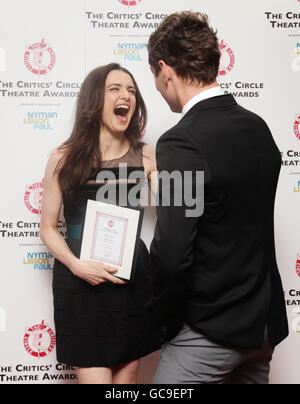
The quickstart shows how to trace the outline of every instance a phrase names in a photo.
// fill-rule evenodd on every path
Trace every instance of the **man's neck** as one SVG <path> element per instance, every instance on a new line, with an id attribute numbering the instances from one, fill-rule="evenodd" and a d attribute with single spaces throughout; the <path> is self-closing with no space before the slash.
<path id="1" fill-rule="evenodd" d="M 194 85 L 181 83 L 181 84 L 178 88 L 177 95 L 178 93 L 178 99 L 180 103 L 181 107 L 181 109 L 193 98 L 199 94 L 210 89 L 218 87 L 218 84 L 216 80 L 215 82 L 209 85 Z"/>

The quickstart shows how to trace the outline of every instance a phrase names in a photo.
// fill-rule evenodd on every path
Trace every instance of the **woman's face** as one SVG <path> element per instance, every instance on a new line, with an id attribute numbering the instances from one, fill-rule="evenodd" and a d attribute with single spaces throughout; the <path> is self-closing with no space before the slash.
<path id="1" fill-rule="evenodd" d="M 102 118 L 103 125 L 105 129 L 112 133 L 125 133 L 129 125 L 136 108 L 136 89 L 130 75 L 122 71 L 114 70 L 108 74 L 105 86 L 105 94 Z"/>

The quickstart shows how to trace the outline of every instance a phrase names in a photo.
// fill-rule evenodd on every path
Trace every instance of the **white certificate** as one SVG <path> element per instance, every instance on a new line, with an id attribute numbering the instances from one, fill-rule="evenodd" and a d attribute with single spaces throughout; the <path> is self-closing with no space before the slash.
<path id="1" fill-rule="evenodd" d="M 100 261 L 107 265 L 119 269 L 115 276 L 129 281 L 132 278 L 136 255 L 136 246 L 140 231 L 141 217 L 141 211 L 89 200 L 88 202 L 84 229 L 80 260 L 87 260 Z"/>

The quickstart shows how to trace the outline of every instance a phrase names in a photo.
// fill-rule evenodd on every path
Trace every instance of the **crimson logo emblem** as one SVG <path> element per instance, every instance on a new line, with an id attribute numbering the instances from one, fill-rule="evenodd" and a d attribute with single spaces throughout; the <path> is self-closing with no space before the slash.
<path id="1" fill-rule="evenodd" d="M 26 51 L 24 57 L 24 62 L 28 70 L 34 74 L 39 75 L 39 76 L 48 74 L 53 68 L 56 62 L 56 57 L 54 52 L 50 45 L 47 44 L 43 38 L 42 41 L 31 45 L 26 47 Z"/>
<path id="2" fill-rule="evenodd" d="M 32 356 L 36 358 L 43 358 L 49 356 L 55 347 L 56 343 L 55 335 L 51 328 L 43 320 L 42 323 L 38 324 L 26 329 L 23 341 L 25 350 Z"/>
<path id="3" fill-rule="evenodd" d="M 294 132 L 297 138 L 300 140 L 300 115 L 297 115 L 294 123 Z"/>
<path id="4" fill-rule="evenodd" d="M 25 195 L 24 196 L 24 202 L 29 211 L 37 215 L 41 214 L 42 203 L 42 199 L 44 182 L 43 180 L 41 183 L 36 183 L 26 187 Z"/>
<path id="5" fill-rule="evenodd" d="M 118 1 L 124 5 L 130 6 L 134 6 L 138 5 L 141 1 L 142 0 L 120 0 Z"/>
<path id="6" fill-rule="evenodd" d="M 300 277 L 300 254 L 298 254 L 296 264 L 296 271 L 298 276 Z"/>
<path id="7" fill-rule="evenodd" d="M 228 74 L 233 68 L 235 64 L 235 57 L 234 53 L 230 47 L 222 40 L 220 44 L 221 57 L 219 71 L 219 76 L 224 76 Z"/>

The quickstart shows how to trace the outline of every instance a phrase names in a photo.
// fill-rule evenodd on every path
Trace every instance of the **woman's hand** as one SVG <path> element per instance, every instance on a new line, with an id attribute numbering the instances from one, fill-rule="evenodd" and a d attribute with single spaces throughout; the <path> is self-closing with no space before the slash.
<path id="1" fill-rule="evenodd" d="M 100 262 L 89 261 L 85 261 L 77 259 L 71 269 L 72 273 L 79 278 L 85 281 L 91 285 L 96 286 L 106 282 L 110 282 L 119 285 L 125 285 L 125 282 L 113 276 L 118 270 L 110 267 Z"/>

